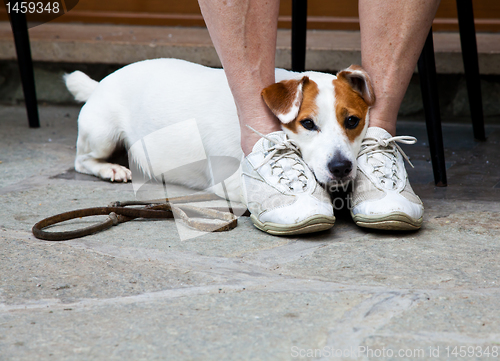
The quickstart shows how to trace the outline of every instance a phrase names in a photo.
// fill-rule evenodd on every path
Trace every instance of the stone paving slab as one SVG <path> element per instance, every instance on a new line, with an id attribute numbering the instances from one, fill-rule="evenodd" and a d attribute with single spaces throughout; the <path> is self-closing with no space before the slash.
<path id="1" fill-rule="evenodd" d="M 494 186 L 500 181 L 500 160 L 496 157 L 499 127 L 488 126 L 488 143 L 473 142 L 467 126 L 444 126 L 450 187 L 443 189 L 434 188 L 423 126 L 414 122 L 401 122 L 399 132 L 419 136 L 417 146 L 404 148 L 416 163 L 414 187 L 426 205 L 424 227 L 417 233 L 372 232 L 356 227 L 344 210 L 337 212 L 337 223 L 332 230 L 308 236 L 274 237 L 255 229 L 248 218 L 240 217 L 238 228 L 226 233 L 210 233 L 182 241 L 175 221 L 132 221 L 91 236 L 64 242 L 48 242 L 35 239 L 29 229 L 40 219 L 64 211 L 133 198 L 132 185 L 105 182 L 70 172 L 75 153 L 77 107 L 40 107 L 42 129 L 28 129 L 24 108 L 0 106 L 0 360 L 210 360 L 377 359 L 397 360 L 433 359 L 452 360 L 492 359 L 478 356 L 478 350 L 500 348 L 500 268 L 498 261 L 500 254 L 500 190 Z M 451 354 L 454 347 L 475 347 L 472 357 Z M 66 227 L 79 226 L 87 222 L 84 218 Z M 335 357 L 335 350 L 342 350 L 345 357 Z"/>

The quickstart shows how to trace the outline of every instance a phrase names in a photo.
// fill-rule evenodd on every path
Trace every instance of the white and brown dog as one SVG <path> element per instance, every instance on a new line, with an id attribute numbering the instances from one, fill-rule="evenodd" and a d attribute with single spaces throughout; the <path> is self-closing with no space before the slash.
<path id="1" fill-rule="evenodd" d="M 198 157 L 192 154 L 198 151 L 195 142 L 202 142 L 205 154 L 200 157 L 229 156 L 241 160 L 240 131 L 236 108 L 223 70 L 210 68 L 176 59 L 158 59 L 139 62 L 123 67 L 97 83 L 78 70 L 65 76 L 66 85 L 77 101 L 85 102 L 78 119 L 78 135 L 75 167 L 77 171 L 113 181 L 126 182 L 131 179 L 131 170 L 107 161 L 119 143 L 129 148 L 129 155 L 143 172 L 154 178 L 151 169 L 173 169 L 164 163 L 187 164 Z M 321 184 L 343 183 L 354 178 L 356 173 L 356 158 L 368 124 L 368 108 L 376 101 L 368 74 L 360 66 L 351 66 L 335 75 L 316 72 L 295 73 L 281 69 L 276 70 L 276 83 L 262 90 L 262 97 L 271 110 L 281 122 L 284 132 L 299 145 L 304 160 Z M 200 169 L 192 171 L 168 172 L 165 181 L 203 189 L 210 183 L 211 173 Z M 240 176 L 236 173 L 225 182 L 230 200 L 240 201 Z M 147 142 L 148 157 L 134 145 L 155 132 L 163 135 Z M 217 195 L 225 195 L 217 186 L 213 189 Z"/>

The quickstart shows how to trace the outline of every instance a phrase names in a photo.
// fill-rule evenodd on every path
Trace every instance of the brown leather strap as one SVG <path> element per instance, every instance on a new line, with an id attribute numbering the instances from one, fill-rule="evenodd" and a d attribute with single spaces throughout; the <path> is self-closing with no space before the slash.
<path id="1" fill-rule="evenodd" d="M 116 202 L 107 207 L 98 207 L 75 210 L 63 213 L 41 220 L 33 226 L 32 231 L 36 238 L 51 241 L 62 241 L 82 237 L 105 230 L 115 225 L 139 218 L 151 218 L 162 219 L 175 217 L 182 220 L 189 226 L 204 232 L 214 232 L 229 231 L 237 226 L 237 218 L 233 213 L 221 211 L 215 208 L 204 208 L 180 203 L 207 201 L 221 199 L 211 193 L 191 196 L 179 197 L 168 199 L 143 202 L 138 201 Z M 47 232 L 42 229 L 68 220 L 99 215 L 109 215 L 108 220 L 77 230 L 58 232 Z M 143 204 L 144 208 L 125 208 L 129 206 L 136 206 Z"/>

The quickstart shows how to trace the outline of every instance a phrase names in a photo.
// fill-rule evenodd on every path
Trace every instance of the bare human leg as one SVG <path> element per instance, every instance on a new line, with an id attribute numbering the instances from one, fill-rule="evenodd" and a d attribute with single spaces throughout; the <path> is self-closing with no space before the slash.
<path id="1" fill-rule="evenodd" d="M 282 131 L 278 120 L 267 107 L 261 97 L 262 90 L 275 82 L 275 57 L 279 0 L 198 0 L 212 39 L 225 71 L 236 105 L 241 128 L 241 143 L 243 152 L 246 156 L 241 163 L 241 195 L 251 214 L 251 220 L 258 229 L 276 235 L 289 235 L 315 232 L 331 228 L 335 221 L 330 197 L 323 188 L 317 185 L 315 177 L 301 158 L 298 149 L 291 143 Z M 266 136 L 262 138 L 245 126 L 250 126 Z M 277 169 L 282 169 L 279 177 L 273 176 Z"/>
<path id="2" fill-rule="evenodd" d="M 358 157 L 358 170 L 352 194 L 353 200 L 351 214 L 356 224 L 361 227 L 390 230 L 417 230 L 422 226 L 424 209 L 422 202 L 414 192 L 410 185 L 405 167 L 403 154 L 397 143 L 413 144 L 417 139 L 407 136 L 396 136 L 396 123 L 399 109 L 439 4 L 439 0 L 359 0 L 359 11 L 361 34 L 362 65 L 371 77 L 376 99 L 374 106 L 370 110 L 369 126 Z"/>
<path id="3" fill-rule="evenodd" d="M 370 76 L 373 84 L 376 98 L 376 103 L 370 111 L 370 126 L 383 128 L 394 136 L 396 131 L 396 122 L 399 109 L 413 73 L 439 4 L 441 0 L 359 0 L 359 14 L 361 33 L 361 42 L 362 64 Z"/>
<path id="4" fill-rule="evenodd" d="M 248 155 L 260 137 L 244 125 L 248 125 L 262 133 L 267 134 L 281 129 L 278 121 L 265 104 L 261 97 L 261 90 L 275 82 L 275 56 L 279 0 L 199 0 L 199 4 L 213 42 L 223 66 L 236 104 L 241 128 L 241 143 L 244 154 Z"/>

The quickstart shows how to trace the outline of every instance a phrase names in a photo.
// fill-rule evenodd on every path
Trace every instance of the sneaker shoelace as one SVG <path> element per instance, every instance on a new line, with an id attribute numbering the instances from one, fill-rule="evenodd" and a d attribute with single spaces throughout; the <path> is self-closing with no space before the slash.
<path id="1" fill-rule="evenodd" d="M 399 152 L 412 168 L 415 168 L 408 157 L 401 148 L 397 142 L 405 144 L 415 144 L 417 140 L 415 137 L 409 136 L 396 136 L 385 139 L 367 138 L 363 140 L 361 151 L 357 157 L 367 154 L 367 162 L 373 166 L 373 172 L 378 175 L 380 183 L 384 185 L 385 188 L 394 189 L 399 181 L 397 163 L 397 153 Z M 390 167 L 383 161 L 388 159 L 390 163 Z M 376 156 L 380 153 L 380 157 Z"/>
<path id="2" fill-rule="evenodd" d="M 285 185 L 291 190 L 296 191 L 303 190 L 307 185 L 307 178 L 303 164 L 297 159 L 301 154 L 298 145 L 292 140 L 285 135 L 285 139 L 278 141 L 261 133 L 247 125 L 247 127 L 260 136 L 273 144 L 273 145 L 266 149 L 267 154 L 259 165 L 255 166 L 253 170 L 256 170 L 268 162 L 271 167 L 272 174 L 278 177 L 280 183 Z"/>

